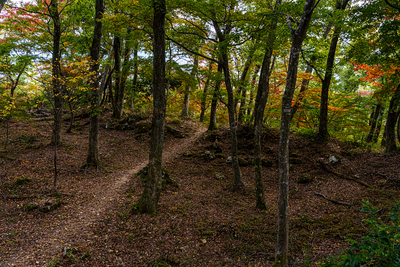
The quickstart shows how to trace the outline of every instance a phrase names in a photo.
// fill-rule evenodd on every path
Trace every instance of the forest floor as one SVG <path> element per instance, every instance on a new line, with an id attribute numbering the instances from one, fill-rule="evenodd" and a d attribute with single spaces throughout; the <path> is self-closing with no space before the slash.
<path id="1" fill-rule="evenodd" d="M 229 128 L 223 127 L 209 134 L 202 126 L 188 120 L 168 119 L 164 150 L 164 166 L 170 175 L 171 180 L 166 180 L 159 203 L 159 213 L 155 216 L 137 214 L 133 205 L 143 191 L 143 177 L 136 174 L 148 163 L 149 137 L 149 117 L 142 114 L 118 121 L 112 120 L 107 113 L 101 122 L 100 141 L 101 166 L 97 169 L 82 169 L 88 146 L 88 117 L 79 117 L 71 134 L 62 134 L 62 143 L 58 149 L 58 197 L 51 196 L 53 180 L 53 148 L 48 145 L 52 130 L 46 122 L 34 119 L 14 120 L 9 124 L 9 143 L 0 153 L 0 202 L 0 266 L 271 266 L 276 241 L 277 225 L 278 169 L 277 165 L 279 133 L 272 129 L 265 129 L 263 136 L 264 180 L 268 211 L 255 210 L 254 172 L 251 163 L 253 147 L 253 136 L 250 127 L 240 127 L 238 133 L 242 175 L 247 187 L 240 191 L 234 190 L 231 167 L 226 162 L 230 149 Z M 389 208 L 400 200 L 400 154 L 388 155 L 361 148 L 356 144 L 334 141 L 319 143 L 309 137 L 292 135 L 290 142 L 291 162 L 290 173 L 290 250 L 293 266 L 303 266 L 304 259 L 314 263 L 350 247 L 346 239 L 359 239 L 370 230 L 364 221 L 369 215 L 360 211 L 364 199 L 379 208 L 383 219 Z M 0 128 L 1 137 L 6 140 L 6 128 L 3 123 Z M 328 165 L 328 158 L 334 155 L 340 162 Z"/>

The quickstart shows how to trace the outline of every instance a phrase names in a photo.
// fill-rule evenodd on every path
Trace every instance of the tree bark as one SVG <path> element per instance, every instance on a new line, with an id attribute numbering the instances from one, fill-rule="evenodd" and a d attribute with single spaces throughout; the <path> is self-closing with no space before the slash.
<path id="1" fill-rule="evenodd" d="M 285 91 L 282 101 L 281 124 L 279 147 L 279 186 L 278 209 L 278 229 L 276 253 L 275 266 L 284 267 L 288 267 L 289 237 L 289 208 L 288 204 L 289 198 L 288 192 L 289 188 L 289 146 L 290 124 L 290 114 L 293 96 L 296 87 L 297 71 L 300 53 L 303 41 L 310 23 L 312 14 L 315 7 L 315 0 L 306 0 L 303 13 L 297 29 L 293 31 L 288 17 L 288 21 L 292 37 L 292 42 L 289 60 Z"/>
<path id="2" fill-rule="evenodd" d="M 302 103 L 304 97 L 304 93 L 308 88 L 309 83 L 310 79 L 311 78 L 307 77 L 302 80 L 302 82 L 299 94 L 298 94 L 291 111 L 291 120 L 292 120 L 295 114 Z M 312 64 L 313 66 L 316 60 L 316 57 L 311 57 L 311 63 L 307 65 L 305 73 L 311 75 L 313 69 Z M 331 29 L 331 25 L 330 22 L 324 32 L 323 39 L 326 40 Z"/>
<path id="3" fill-rule="evenodd" d="M 400 114 L 396 115 L 398 116 L 397 127 L 397 138 L 400 143 Z"/>
<path id="4" fill-rule="evenodd" d="M 379 116 L 381 113 L 382 108 L 382 104 L 380 103 L 378 103 L 375 108 L 370 122 L 370 130 L 368 135 L 366 139 L 366 142 L 371 143 L 373 139 L 375 131 L 376 133 L 377 124 Z"/>
<path id="5" fill-rule="evenodd" d="M 189 115 L 189 107 L 190 93 L 192 85 L 192 79 L 196 79 L 195 78 L 197 74 L 198 64 L 198 57 L 196 54 L 194 57 L 194 61 L 192 70 L 191 71 L 190 76 L 185 86 L 184 98 L 182 110 L 181 115 L 181 117 L 188 117 Z"/>
<path id="6" fill-rule="evenodd" d="M 154 11 L 153 32 L 154 37 L 153 50 L 153 109 L 152 128 L 150 146 L 149 165 L 148 163 L 149 174 L 148 179 L 145 185 L 144 190 L 140 198 L 136 204 L 137 209 L 143 213 L 153 214 L 157 212 L 158 203 L 161 191 L 162 181 L 162 155 L 164 134 L 165 122 L 165 112 L 166 108 L 165 95 L 165 21 L 166 9 L 165 0 L 153 0 Z"/>
<path id="7" fill-rule="evenodd" d="M 377 126 L 373 136 L 372 142 L 375 143 L 377 143 L 380 133 L 382 126 L 383 117 L 385 112 L 385 110 L 383 106 L 382 109 L 378 117 Z"/>
<path id="8" fill-rule="evenodd" d="M 1 12 L 4 6 L 7 1 L 8 0 L 0 0 L 0 12 Z"/>
<path id="9" fill-rule="evenodd" d="M 204 117 L 206 109 L 206 104 L 208 89 L 210 81 L 211 80 L 210 77 L 212 69 L 212 62 L 209 63 L 208 73 L 206 81 L 204 85 L 203 92 L 201 99 L 201 109 L 200 118 L 200 122 L 202 122 L 204 121 Z"/>
<path id="10" fill-rule="evenodd" d="M 217 128 L 217 124 L 216 119 L 217 109 L 219 93 L 221 82 L 220 80 L 216 80 L 215 83 L 212 101 L 211 105 L 210 116 L 210 121 L 208 129 L 208 131 L 212 131 L 216 129 Z M 217 71 L 218 73 L 222 73 L 223 69 L 221 64 L 218 64 Z"/>
<path id="11" fill-rule="evenodd" d="M 275 38 L 275 33 L 277 26 L 277 19 L 275 19 L 271 26 L 269 34 L 267 38 L 266 52 L 265 53 L 262 65 L 258 87 L 257 93 L 255 101 L 254 120 L 254 141 L 255 145 L 254 152 L 254 167 L 255 171 L 256 193 L 256 208 L 262 210 L 266 210 L 267 208 L 264 189 L 264 185 L 262 173 L 261 144 L 261 137 L 263 125 L 263 119 L 265 107 L 268 99 L 269 93 L 269 78 L 271 74 L 271 65 L 273 49 L 276 37 Z M 277 0 L 276 4 L 274 9 L 276 10 L 281 3 L 281 0 Z"/>
<path id="12" fill-rule="evenodd" d="M 88 153 L 86 161 L 87 166 L 92 166 L 97 167 L 99 164 L 99 120 L 100 110 L 99 101 L 100 97 L 99 82 L 99 64 L 101 44 L 102 34 L 102 27 L 103 29 L 102 21 L 103 15 L 105 8 L 104 0 L 96 0 L 95 5 L 95 21 L 93 37 L 92 43 L 90 51 L 90 57 L 91 61 L 90 66 L 90 71 L 92 74 L 90 78 L 91 109 L 89 133 L 89 144 Z"/>
<path id="13" fill-rule="evenodd" d="M 395 128 L 397 121 L 398 110 L 400 99 L 400 85 L 398 85 L 394 94 L 391 99 L 387 117 L 387 120 L 385 130 L 385 152 L 387 153 L 391 153 L 397 151 L 396 140 Z"/>
<path id="14" fill-rule="evenodd" d="M 250 51 L 245 63 L 239 82 L 239 88 L 237 92 L 238 95 L 242 94 L 241 95 L 240 102 L 238 120 L 239 125 L 243 122 L 243 118 L 245 110 L 244 108 L 246 100 L 246 94 L 247 92 L 246 87 L 246 83 L 247 75 L 251 66 L 253 59 L 257 47 L 257 43 L 256 41 Z M 237 104 L 235 102 L 235 111 L 236 109 Z"/>
<path id="15" fill-rule="evenodd" d="M 254 113 L 252 113 L 252 110 L 251 105 L 253 104 L 254 100 L 254 90 L 250 90 L 249 102 L 247 110 L 247 115 L 252 115 L 253 119 L 254 117 Z M 255 85 L 256 85 L 257 78 L 259 70 L 261 69 L 261 65 L 257 65 L 254 73 L 252 79 L 252 84 Z M 249 120 L 252 121 L 252 119 Z"/>
<path id="16" fill-rule="evenodd" d="M 113 48 L 114 52 L 114 65 L 115 81 L 114 85 L 115 89 L 115 94 L 113 110 L 113 115 L 112 113 L 113 118 L 120 119 L 122 115 L 123 109 L 122 111 L 123 103 L 123 95 L 121 91 L 122 87 L 121 86 L 121 41 L 119 36 L 114 36 Z"/>
<path id="17" fill-rule="evenodd" d="M 53 127 L 51 144 L 55 146 L 59 144 L 61 139 L 62 119 L 62 110 L 63 104 L 62 87 L 60 79 L 61 77 L 60 56 L 61 56 L 60 48 L 61 30 L 61 25 L 60 14 L 58 10 L 58 0 L 52 0 L 48 7 L 49 14 L 53 22 L 53 41 L 52 64 L 52 91 L 54 103 L 54 123 Z"/>
<path id="18" fill-rule="evenodd" d="M 329 89 L 333 73 L 334 64 L 337 45 L 339 40 L 341 31 L 341 27 L 337 26 L 334 31 L 329 50 L 328 55 L 326 66 L 324 79 L 322 80 L 321 97 L 319 124 L 318 138 L 322 140 L 326 140 L 329 138 L 328 125 L 328 109 L 329 93 Z M 338 0 L 336 7 L 337 10 L 345 10 L 350 0 Z"/>
<path id="19" fill-rule="evenodd" d="M 218 22 L 214 18 L 213 22 L 214 28 L 218 37 L 220 48 L 219 52 L 221 56 L 222 62 L 222 67 L 224 72 L 225 84 L 228 96 L 228 103 L 227 103 L 229 119 L 229 123 L 231 135 L 231 149 L 232 165 L 234 180 L 234 187 L 243 187 L 244 185 L 238 159 L 238 154 L 236 124 L 235 114 L 236 112 L 233 90 L 231 82 L 229 66 L 228 51 L 228 43 L 226 39 L 232 29 L 230 25 L 224 25 L 224 33 L 221 29 Z"/>

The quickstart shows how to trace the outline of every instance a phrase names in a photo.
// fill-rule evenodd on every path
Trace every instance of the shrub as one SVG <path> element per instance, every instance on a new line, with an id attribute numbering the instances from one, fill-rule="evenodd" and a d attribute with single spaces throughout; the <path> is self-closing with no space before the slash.
<path id="1" fill-rule="evenodd" d="M 360 211 L 372 213 L 370 219 L 365 220 L 371 228 L 371 231 L 359 241 L 353 240 L 347 240 L 352 244 L 350 248 L 340 256 L 330 258 L 321 263 L 317 264 L 320 266 L 364 266 L 385 267 L 400 266 L 400 204 L 395 204 L 394 208 L 391 209 L 387 217 L 388 221 L 385 223 L 378 215 L 378 209 L 370 206 L 369 201 L 364 201 L 363 207 Z"/>

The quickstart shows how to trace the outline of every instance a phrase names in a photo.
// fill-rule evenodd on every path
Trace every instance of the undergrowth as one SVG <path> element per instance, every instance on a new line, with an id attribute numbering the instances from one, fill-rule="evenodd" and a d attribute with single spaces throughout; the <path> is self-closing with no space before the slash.
<path id="1" fill-rule="evenodd" d="M 351 239 L 346 240 L 351 244 L 350 249 L 341 253 L 339 256 L 329 258 L 322 262 L 317 263 L 318 266 L 330 267 L 347 266 L 355 267 L 360 266 L 391 267 L 400 266 L 400 203 L 396 204 L 385 217 L 380 214 L 381 210 L 370 205 L 369 201 L 364 201 L 361 211 L 371 213 L 370 219 L 366 219 L 364 220 L 372 230 L 359 241 Z"/>

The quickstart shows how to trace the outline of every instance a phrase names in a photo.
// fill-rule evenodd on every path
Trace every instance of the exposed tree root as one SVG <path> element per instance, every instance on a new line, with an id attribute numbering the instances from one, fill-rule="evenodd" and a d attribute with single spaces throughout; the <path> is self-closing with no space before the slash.
<path id="1" fill-rule="evenodd" d="M 348 206 L 352 206 L 352 204 L 348 203 L 342 202 L 328 198 L 324 195 L 320 193 L 316 193 L 314 194 L 320 196 L 329 201 L 335 204 L 339 205 Z"/>
<path id="2" fill-rule="evenodd" d="M 322 161 L 318 161 L 318 162 L 322 167 L 324 170 L 332 174 L 333 174 L 338 177 L 343 179 L 353 181 L 369 188 L 371 188 L 371 185 L 370 185 L 365 182 L 358 179 L 354 177 L 352 177 L 346 176 L 340 173 L 334 171 L 328 168 Z"/>

